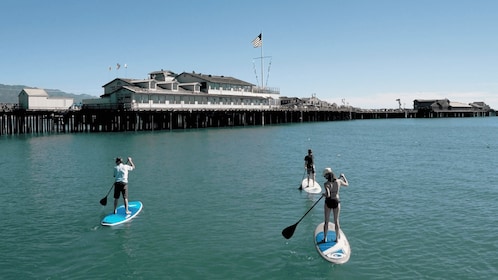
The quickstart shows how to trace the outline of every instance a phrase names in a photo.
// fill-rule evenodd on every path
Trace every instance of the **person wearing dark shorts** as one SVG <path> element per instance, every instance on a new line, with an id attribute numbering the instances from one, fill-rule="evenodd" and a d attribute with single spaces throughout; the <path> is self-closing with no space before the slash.
<path id="1" fill-rule="evenodd" d="M 121 158 L 117 157 L 116 160 L 116 165 L 114 168 L 114 175 L 115 179 L 114 188 L 114 214 L 116 214 L 116 210 L 120 196 L 124 197 L 123 198 L 125 207 L 125 211 L 127 215 L 131 214 L 128 208 L 128 172 L 134 170 L 135 166 L 130 156 L 126 164 L 123 163 Z"/>
<path id="2" fill-rule="evenodd" d="M 314 184 L 316 178 L 315 177 L 315 170 L 314 159 L 313 154 L 311 149 L 309 149 L 307 154 L 304 159 L 304 169 L 306 170 L 307 174 L 307 184 L 306 188 L 309 187 L 310 176 L 312 179 Z"/>
<path id="3" fill-rule="evenodd" d="M 124 199 L 128 199 L 128 184 L 123 182 L 115 182 L 114 185 L 114 197 L 115 199 L 119 199 L 120 197 L 121 194 L 123 198 Z"/>

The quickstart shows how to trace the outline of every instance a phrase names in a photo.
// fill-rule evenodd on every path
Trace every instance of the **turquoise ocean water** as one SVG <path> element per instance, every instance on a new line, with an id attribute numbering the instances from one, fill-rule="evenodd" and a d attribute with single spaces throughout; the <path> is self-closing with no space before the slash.
<path id="1" fill-rule="evenodd" d="M 494 279 L 498 277 L 498 247 L 496 240 L 498 229 L 498 178 L 496 161 L 498 157 L 498 118 L 468 118 L 464 119 L 410 119 L 345 121 L 242 128 L 117 133 L 0 136 L 0 223 L 0 278 L 5 279 Z M 333 265 L 320 258 L 313 245 L 314 227 L 323 220 L 323 204 L 319 203 L 299 224 L 292 238 L 287 240 L 281 236 L 282 229 L 297 222 L 319 197 L 298 191 L 298 186 L 304 174 L 303 160 L 308 148 L 313 148 L 319 172 L 328 166 L 348 177 L 350 186 L 341 190 L 341 225 L 352 247 L 351 259 L 345 265 Z M 105 208 L 99 204 L 113 183 L 112 171 L 115 156 L 132 156 L 137 167 L 130 175 L 130 200 L 142 200 L 145 209 L 132 222 L 113 228 L 100 226 L 100 220 L 113 209 L 111 195 Z M 317 179 L 323 184 L 323 178 L 318 173 Z"/>

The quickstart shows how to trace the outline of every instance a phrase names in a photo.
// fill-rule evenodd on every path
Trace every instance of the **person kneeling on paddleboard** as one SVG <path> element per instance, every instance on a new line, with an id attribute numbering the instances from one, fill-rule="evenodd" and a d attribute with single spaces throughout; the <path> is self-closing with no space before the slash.
<path id="1" fill-rule="evenodd" d="M 323 175 L 327 180 L 324 185 L 325 192 L 321 195 L 325 196 L 324 213 L 324 240 L 321 242 L 327 242 L 327 238 L 328 226 L 330 215 L 331 209 L 334 217 L 335 230 L 336 234 L 336 238 L 335 243 L 340 237 L 340 230 L 339 219 L 340 209 L 339 190 L 341 186 L 349 186 L 348 181 L 344 175 L 345 174 L 340 174 L 340 178 L 336 178 L 336 177 L 331 168 L 324 168 Z"/>
<path id="2" fill-rule="evenodd" d="M 122 194 L 124 202 L 125 210 L 127 215 L 131 214 L 128 208 L 128 172 L 134 170 L 135 166 L 130 156 L 128 158 L 127 164 L 123 164 L 122 159 L 118 157 L 116 160 L 116 165 L 114 168 L 114 175 L 115 179 L 114 188 L 114 214 L 116 214 L 116 210 L 120 194 Z"/>

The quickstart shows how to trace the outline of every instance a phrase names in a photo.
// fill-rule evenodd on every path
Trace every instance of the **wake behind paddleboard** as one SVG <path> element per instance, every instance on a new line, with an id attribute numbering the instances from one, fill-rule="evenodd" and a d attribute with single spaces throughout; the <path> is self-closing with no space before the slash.
<path id="1" fill-rule="evenodd" d="M 104 217 L 102 221 L 101 222 L 102 225 L 107 226 L 113 226 L 121 224 L 129 221 L 139 214 L 142 210 L 143 206 L 142 202 L 138 201 L 132 201 L 128 203 L 128 209 L 132 213 L 128 215 L 125 213 L 125 209 L 124 205 L 120 205 L 116 210 L 116 215 L 112 213 Z"/>
<path id="2" fill-rule="evenodd" d="M 322 243 L 324 235 L 323 229 L 324 223 L 322 222 L 317 226 L 315 230 L 314 237 L 315 246 L 320 255 L 326 260 L 332 263 L 339 264 L 345 263 L 349 260 L 351 252 L 350 246 L 346 236 L 340 228 L 340 238 L 337 243 L 333 241 L 337 238 L 336 237 L 335 227 L 334 223 L 329 222 L 328 227 L 327 238 L 327 242 Z"/>
<path id="3" fill-rule="evenodd" d="M 309 183 L 308 185 L 308 179 L 306 178 L 304 178 L 301 184 L 301 189 L 309 193 L 314 193 L 312 194 L 320 193 L 321 191 L 321 187 L 319 183 L 314 180 L 310 178 Z"/>

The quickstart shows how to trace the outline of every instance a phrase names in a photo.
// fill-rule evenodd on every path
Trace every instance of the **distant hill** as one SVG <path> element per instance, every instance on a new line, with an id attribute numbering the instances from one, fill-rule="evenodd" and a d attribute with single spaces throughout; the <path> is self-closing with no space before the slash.
<path id="1" fill-rule="evenodd" d="M 8 85 L 0 84 L 0 103 L 18 103 L 18 96 L 21 91 L 25 88 L 36 88 L 28 86 L 20 85 Z M 83 99 L 98 98 L 98 97 L 86 94 L 76 94 L 68 93 L 61 91 L 57 89 L 43 89 L 48 93 L 49 97 L 62 97 L 73 98 L 75 103 L 80 103 Z"/>

